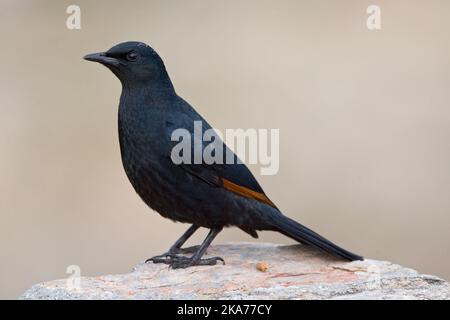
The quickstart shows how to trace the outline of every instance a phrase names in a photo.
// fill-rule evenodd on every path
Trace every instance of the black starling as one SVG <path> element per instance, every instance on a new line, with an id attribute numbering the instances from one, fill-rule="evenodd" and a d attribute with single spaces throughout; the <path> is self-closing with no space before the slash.
<path id="1" fill-rule="evenodd" d="M 175 164 L 171 155 L 175 143 L 171 137 L 173 131 L 182 128 L 194 134 L 194 121 L 200 121 L 204 130 L 212 128 L 187 102 L 177 95 L 162 60 L 156 52 L 146 44 L 138 42 L 125 42 L 115 46 L 106 52 L 91 54 L 83 57 L 87 60 L 101 63 L 110 69 L 121 81 L 122 87 L 119 110 L 119 135 L 121 155 L 125 171 L 132 185 L 138 194 L 147 205 L 166 218 L 193 225 L 175 243 L 167 253 L 146 260 L 158 263 L 166 263 L 175 268 L 184 268 L 197 265 L 214 265 L 218 261 L 224 261 L 219 257 L 202 258 L 207 248 L 220 231 L 225 227 L 234 226 L 238 227 L 253 237 L 258 238 L 257 231 L 264 230 L 277 231 L 301 243 L 313 246 L 347 260 L 359 260 L 363 258 L 334 244 L 313 231 L 282 214 L 267 196 L 245 164 L 239 163 L 187 163 Z M 210 232 L 202 244 L 194 248 L 192 257 L 183 256 L 182 244 L 200 227 L 209 228 Z M 225 152 L 230 150 L 224 145 Z"/>

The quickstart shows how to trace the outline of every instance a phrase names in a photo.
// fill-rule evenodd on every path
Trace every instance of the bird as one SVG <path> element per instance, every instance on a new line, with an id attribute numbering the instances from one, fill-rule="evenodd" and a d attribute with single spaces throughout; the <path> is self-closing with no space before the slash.
<path id="1" fill-rule="evenodd" d="M 269 198 L 247 166 L 222 142 L 225 150 L 231 153 L 235 161 L 231 163 L 216 161 L 216 163 L 194 162 L 176 163 L 173 159 L 172 152 L 175 143 L 172 138 L 173 131 L 180 128 L 194 134 L 194 122 L 200 122 L 204 130 L 212 129 L 211 125 L 186 101 L 177 94 L 162 59 L 154 49 L 145 43 L 137 41 L 128 41 L 117 44 L 104 52 L 93 53 L 83 56 L 85 60 L 99 63 L 108 68 L 120 81 L 122 86 L 118 114 L 118 130 L 121 160 L 126 174 L 133 188 L 145 204 L 165 218 L 178 222 L 190 224 L 186 232 L 163 254 L 147 259 L 146 263 L 164 263 L 175 269 L 209 265 L 215 265 L 219 262 L 225 263 L 224 258 L 216 256 L 204 258 L 207 249 L 218 234 L 226 227 L 236 227 L 258 239 L 258 231 L 273 231 L 278 232 L 302 244 L 314 247 L 346 261 L 363 260 L 363 257 L 340 247 L 312 230 L 283 214 Z M 184 243 L 200 228 L 208 228 L 209 232 L 203 242 L 197 246 L 183 248 Z"/>

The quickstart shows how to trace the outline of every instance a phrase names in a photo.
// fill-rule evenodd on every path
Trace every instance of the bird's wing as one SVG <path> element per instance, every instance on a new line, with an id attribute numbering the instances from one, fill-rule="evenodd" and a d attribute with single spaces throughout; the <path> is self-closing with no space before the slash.
<path id="1" fill-rule="evenodd" d="M 179 164 L 187 173 L 212 186 L 223 188 L 237 195 L 264 203 L 271 206 L 276 207 L 270 199 L 265 194 L 263 190 L 247 166 L 239 161 L 238 157 L 223 143 L 223 161 L 219 163 L 208 164 L 203 161 L 199 164 L 195 164 L 192 162 Z M 191 134 L 191 160 L 193 160 L 194 150 L 194 143 L 200 143 L 202 150 L 211 142 L 205 142 L 202 140 L 194 141 L 194 121 L 202 121 L 202 126 L 203 132 L 211 127 L 205 120 L 196 114 L 197 117 L 193 118 L 191 114 L 182 112 L 176 112 L 171 114 L 166 123 L 167 134 L 172 147 L 176 145 L 179 141 L 172 141 L 171 137 L 174 130 L 182 128 L 188 130 Z M 226 163 L 226 156 L 227 152 L 232 152 L 234 160 L 232 164 Z"/>

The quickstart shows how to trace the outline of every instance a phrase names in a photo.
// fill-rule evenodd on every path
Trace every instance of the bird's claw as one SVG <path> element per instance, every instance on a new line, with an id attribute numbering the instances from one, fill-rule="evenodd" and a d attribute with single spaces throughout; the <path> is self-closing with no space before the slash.
<path id="1" fill-rule="evenodd" d="M 160 255 L 152 257 L 146 260 L 145 263 L 153 262 L 154 263 L 162 263 L 169 264 L 171 260 L 175 255 L 175 254 L 168 252 L 167 253 Z"/>
<path id="2" fill-rule="evenodd" d="M 178 255 L 170 252 L 164 254 L 147 259 L 145 263 L 153 262 L 154 263 L 161 263 L 168 264 L 170 268 L 175 269 L 180 269 L 187 268 L 193 266 L 209 266 L 216 265 L 219 260 L 225 265 L 224 259 L 220 257 L 215 257 L 200 259 L 196 261 L 191 257 L 187 257 L 182 255 Z"/>
<path id="3" fill-rule="evenodd" d="M 225 265 L 224 259 L 220 257 L 215 257 L 207 258 L 196 260 L 191 257 L 188 257 L 171 252 L 167 252 L 167 253 L 150 258 L 145 261 L 145 263 L 153 262 L 154 263 L 161 263 L 168 264 L 170 268 L 175 269 L 180 269 L 187 268 L 193 266 L 209 266 L 216 265 L 219 260 Z"/>
<path id="4" fill-rule="evenodd" d="M 180 248 L 172 249 L 165 253 L 157 256 L 155 256 L 146 260 L 145 263 L 153 262 L 154 263 L 161 263 L 170 264 L 170 261 L 175 257 L 183 257 L 179 255 L 186 254 L 188 254 L 197 252 L 200 246 L 192 246 L 190 247 L 184 248 Z"/>
<path id="5" fill-rule="evenodd" d="M 193 266 L 209 266 L 216 265 L 217 261 L 221 261 L 225 266 L 225 261 L 220 257 L 215 257 L 200 259 L 196 261 L 194 259 L 185 257 L 183 256 L 176 256 L 168 263 L 171 269 L 182 269 L 187 268 Z"/>

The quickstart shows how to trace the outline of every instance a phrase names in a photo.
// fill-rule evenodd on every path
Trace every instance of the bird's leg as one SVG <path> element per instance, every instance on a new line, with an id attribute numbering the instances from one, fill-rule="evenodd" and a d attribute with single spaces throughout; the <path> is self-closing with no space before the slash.
<path id="1" fill-rule="evenodd" d="M 193 253 L 197 251 L 199 247 L 200 246 L 193 246 L 186 248 L 181 248 L 184 244 L 199 228 L 200 227 L 196 225 L 192 225 L 169 249 L 169 253 L 174 254 L 178 254 Z"/>
<path id="2" fill-rule="evenodd" d="M 189 253 L 198 248 L 196 247 L 190 247 L 185 249 L 181 249 L 181 246 L 198 230 L 199 226 L 195 225 L 193 225 L 170 247 L 169 251 L 161 255 L 156 256 L 148 259 L 144 262 L 146 263 L 151 261 L 155 263 L 169 263 L 169 259 L 168 258 L 172 257 L 179 253 Z"/>
<path id="3" fill-rule="evenodd" d="M 225 264 L 224 260 L 220 257 L 213 257 L 209 258 L 201 259 L 204 254 L 211 243 L 214 239 L 220 232 L 223 228 L 214 228 L 216 229 L 211 229 L 206 238 L 197 251 L 193 256 L 189 258 L 184 256 L 175 256 L 169 261 L 169 265 L 174 269 L 182 268 L 186 268 L 191 266 L 208 265 L 216 265 L 217 261 L 221 261 Z"/>

